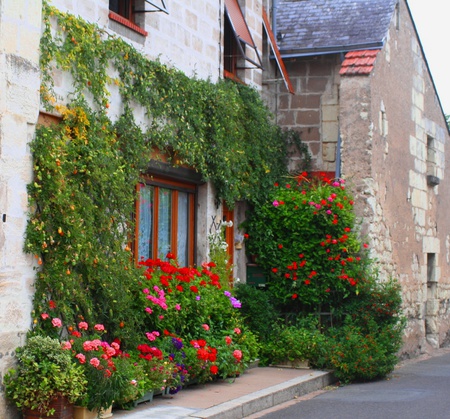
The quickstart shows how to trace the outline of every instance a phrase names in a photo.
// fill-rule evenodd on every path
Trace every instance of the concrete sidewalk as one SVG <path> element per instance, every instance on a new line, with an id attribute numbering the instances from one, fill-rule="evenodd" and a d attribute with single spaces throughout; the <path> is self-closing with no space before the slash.
<path id="1" fill-rule="evenodd" d="M 239 419 L 288 401 L 332 384 L 333 380 L 332 373 L 307 369 L 293 369 L 270 367 L 252 368 L 233 381 L 219 380 L 211 383 L 189 386 L 175 395 L 158 396 L 150 403 L 142 404 L 132 411 L 114 410 L 114 419 L 182 419 L 186 418 L 217 419 Z"/>

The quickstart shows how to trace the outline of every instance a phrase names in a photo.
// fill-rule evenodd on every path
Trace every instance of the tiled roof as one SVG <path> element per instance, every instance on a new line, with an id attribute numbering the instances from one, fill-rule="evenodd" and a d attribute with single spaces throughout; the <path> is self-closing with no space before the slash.
<path id="1" fill-rule="evenodd" d="M 275 12 L 276 20 L 276 33 L 278 45 L 282 56 L 310 55 L 351 51 L 377 48 L 381 48 L 386 38 L 397 0 L 278 0 Z"/>
<path id="2" fill-rule="evenodd" d="M 378 53 L 380 49 L 374 50 L 365 50 L 348 52 L 345 56 L 345 58 L 341 66 L 340 75 L 368 75 L 372 70 Z"/>

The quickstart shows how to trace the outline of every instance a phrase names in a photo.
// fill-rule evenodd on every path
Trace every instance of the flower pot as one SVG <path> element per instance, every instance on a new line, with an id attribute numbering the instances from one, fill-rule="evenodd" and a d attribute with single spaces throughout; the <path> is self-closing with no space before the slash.
<path id="1" fill-rule="evenodd" d="M 72 404 L 64 397 L 59 397 L 50 403 L 49 409 L 55 409 L 54 415 L 47 416 L 37 410 L 25 409 L 23 411 L 23 419 L 40 419 L 44 417 L 51 419 L 72 419 L 74 416 L 74 408 Z"/>
<path id="2" fill-rule="evenodd" d="M 98 411 L 97 409 L 91 410 L 87 409 L 87 407 L 75 406 L 74 407 L 73 419 L 97 419 L 98 415 Z M 101 413 L 101 417 L 102 419 L 109 418 L 113 416 L 112 411 L 112 406 L 109 406 L 111 407 Z"/>

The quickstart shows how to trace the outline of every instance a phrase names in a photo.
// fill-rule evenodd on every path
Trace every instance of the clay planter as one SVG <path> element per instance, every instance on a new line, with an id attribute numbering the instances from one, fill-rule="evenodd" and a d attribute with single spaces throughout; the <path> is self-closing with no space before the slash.
<path id="1" fill-rule="evenodd" d="M 56 419 L 73 419 L 74 411 L 73 405 L 68 402 L 67 398 L 59 397 L 50 403 L 49 409 L 55 409 L 54 415 L 46 416 L 45 412 L 44 414 L 43 414 L 36 410 L 26 409 L 23 410 L 23 419 L 39 419 L 43 418 Z"/>

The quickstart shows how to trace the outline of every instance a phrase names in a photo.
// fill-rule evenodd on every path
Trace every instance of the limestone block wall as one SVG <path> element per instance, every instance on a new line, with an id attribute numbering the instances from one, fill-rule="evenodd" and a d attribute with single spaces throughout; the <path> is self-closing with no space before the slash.
<path id="1" fill-rule="evenodd" d="M 27 199 L 26 185 L 31 181 L 32 165 L 28 143 L 32 138 L 39 111 L 39 95 L 40 75 L 38 63 L 38 49 L 41 27 L 41 2 L 37 0 L 8 0 L 0 2 L 0 418 L 13 418 L 13 413 L 8 410 L 5 402 L 2 385 L 2 379 L 6 371 L 13 365 L 15 348 L 24 342 L 25 334 L 31 324 L 30 318 L 35 264 L 33 256 L 23 254 L 23 238 L 26 225 Z"/>
<path id="2" fill-rule="evenodd" d="M 338 95 L 339 79 L 339 58 L 335 55 L 288 59 L 285 62 L 286 68 L 295 90 L 295 95 L 289 94 L 283 86 L 279 84 L 277 93 L 278 99 L 276 112 L 278 122 L 281 126 L 298 131 L 302 140 L 308 144 L 313 160 L 313 169 L 334 172 L 336 168 L 336 154 L 339 132 L 338 116 L 339 112 L 339 99 Z"/>
<path id="3" fill-rule="evenodd" d="M 378 54 L 374 70 L 369 77 L 342 77 L 340 88 L 340 124 L 342 136 L 342 170 L 357 195 L 356 208 L 363 221 L 363 231 L 370 239 L 374 256 L 377 260 L 381 278 L 397 277 L 402 285 L 404 313 L 408 319 L 402 352 L 409 355 L 425 351 L 429 345 L 439 348 L 448 339 L 449 321 L 449 286 L 448 233 L 450 225 L 445 213 L 450 201 L 450 195 L 443 185 L 448 175 L 446 164 L 449 154 L 447 147 L 449 137 L 444 117 L 405 3 L 400 2 L 400 24 L 398 29 L 393 21 L 384 49 Z M 439 185 L 430 184 L 427 180 L 432 159 L 433 173 L 441 180 Z"/>

